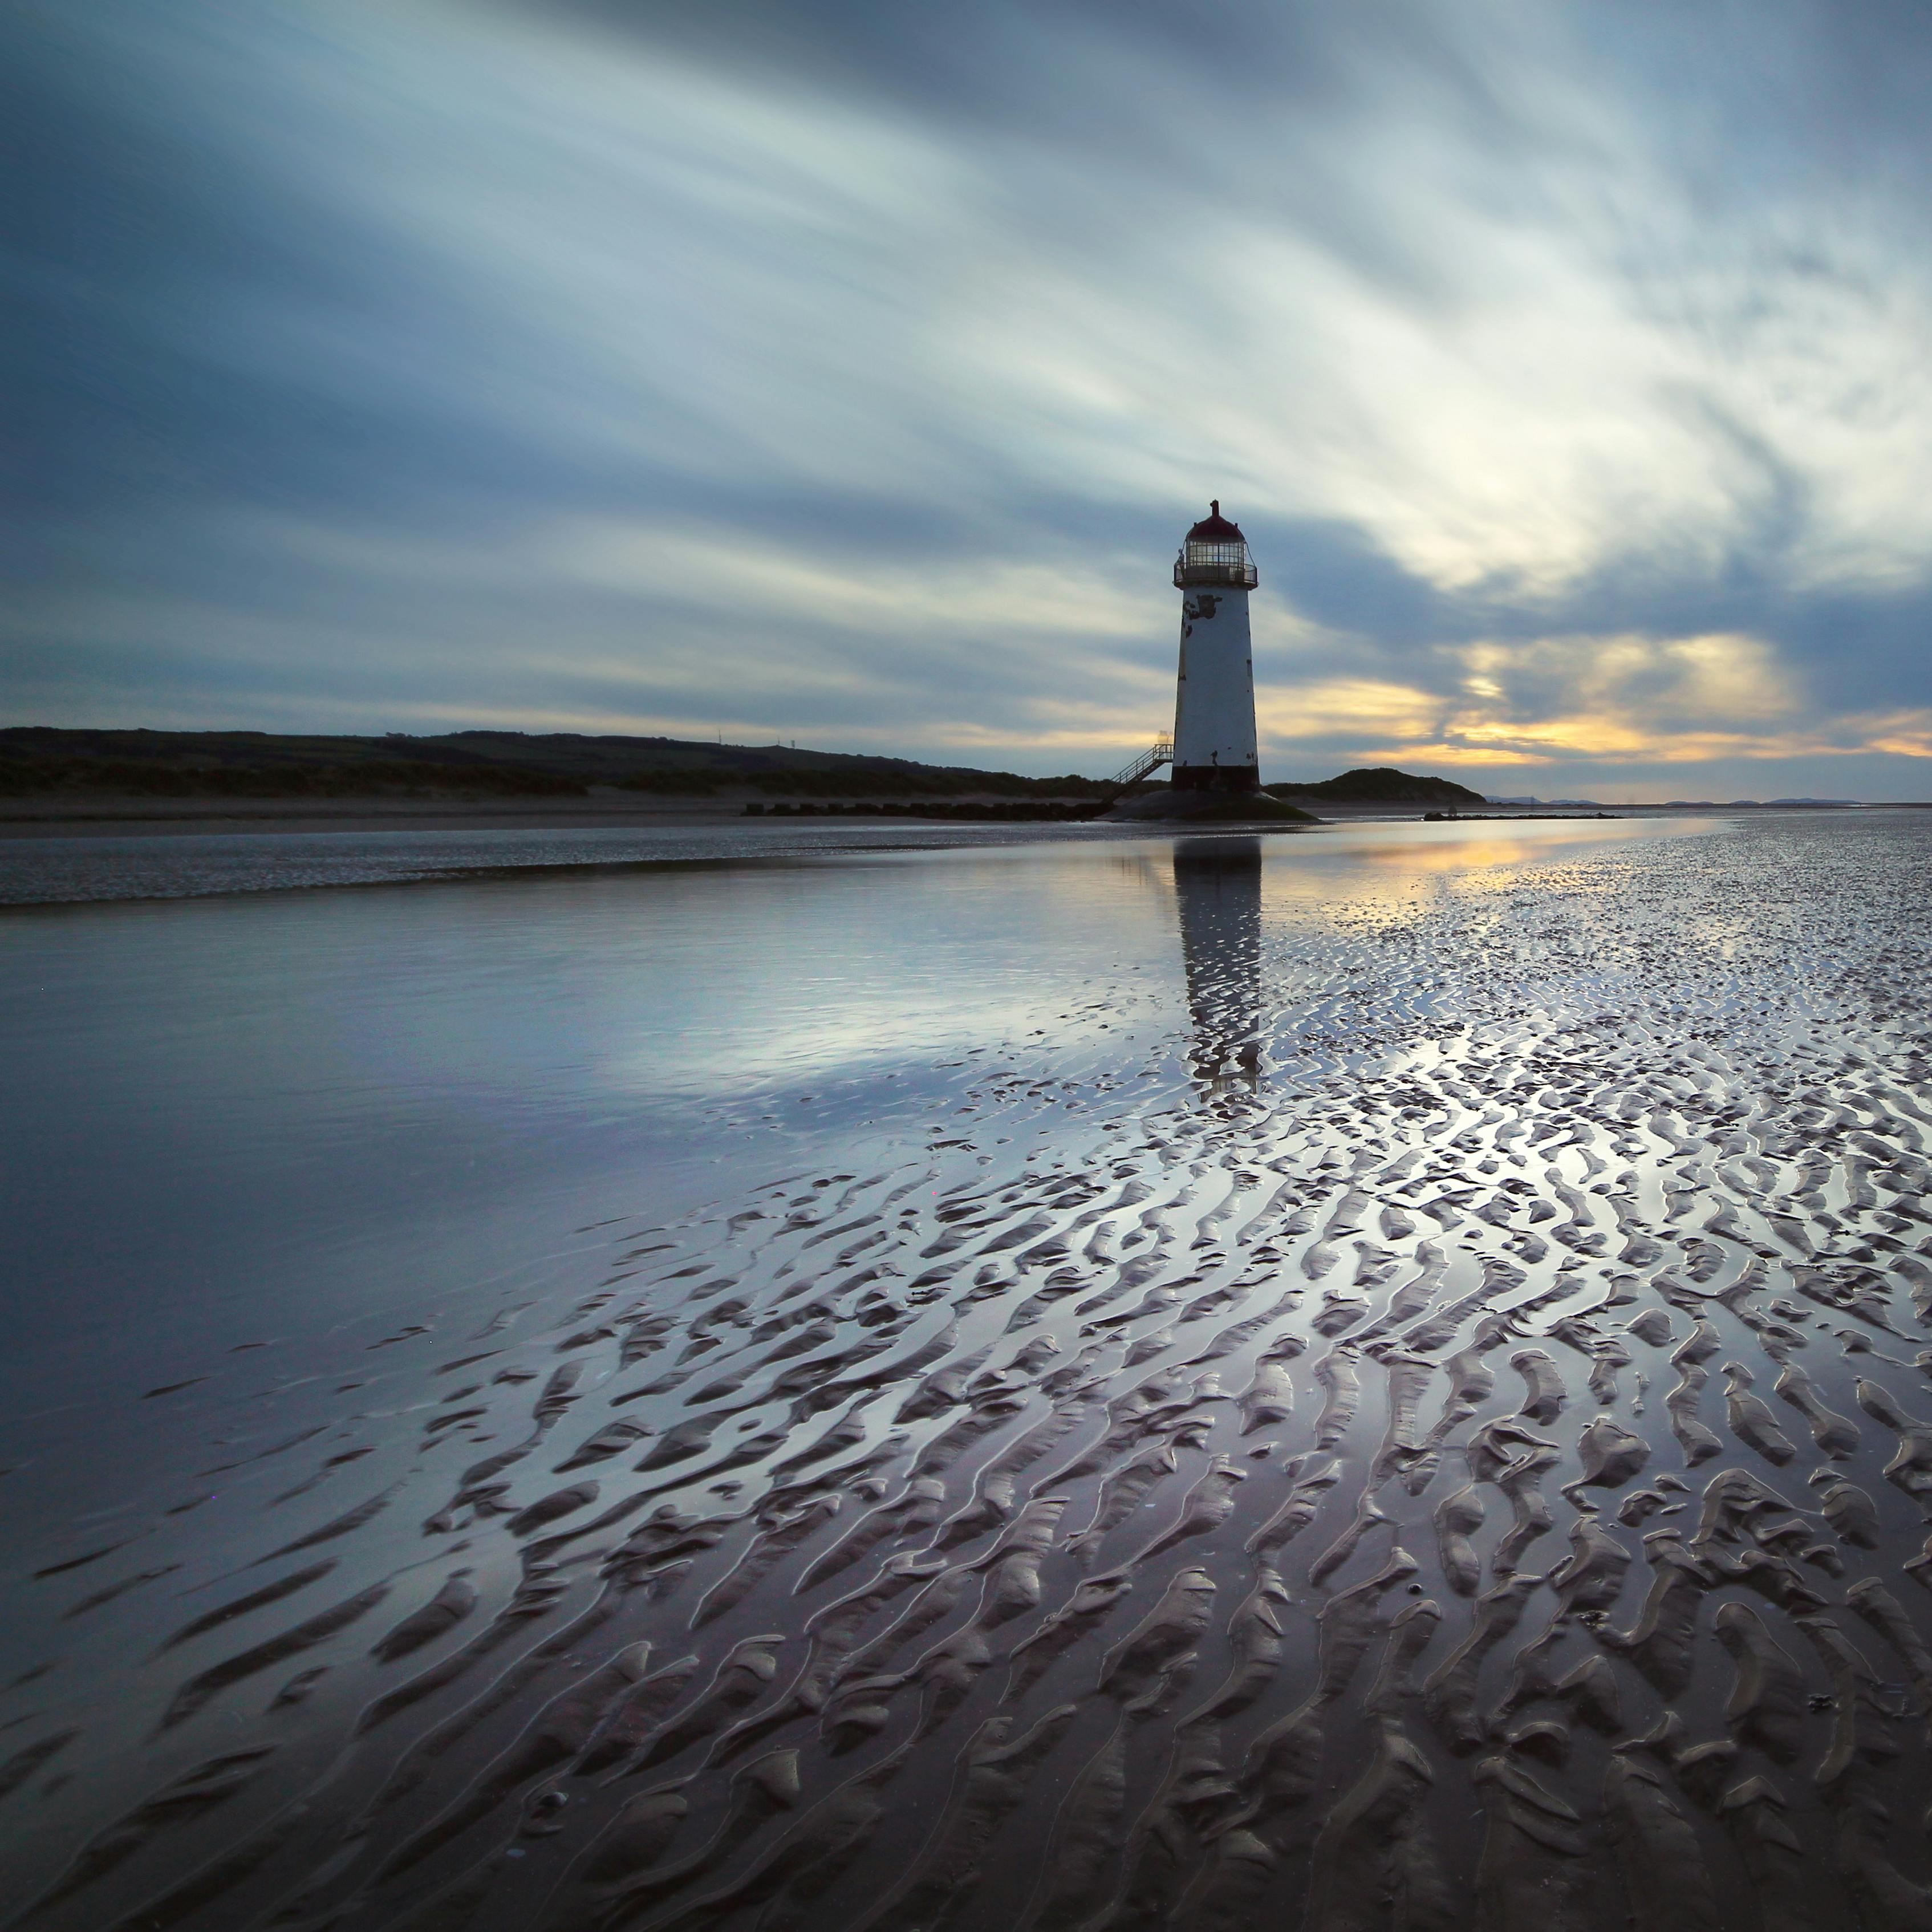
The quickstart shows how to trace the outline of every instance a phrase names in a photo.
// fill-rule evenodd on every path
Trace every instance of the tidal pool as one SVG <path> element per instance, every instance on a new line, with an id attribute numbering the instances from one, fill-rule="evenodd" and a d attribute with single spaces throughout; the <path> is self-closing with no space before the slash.
<path id="1" fill-rule="evenodd" d="M 790 1928 L 1358 1926 L 1916 1924 L 1931 1661 L 1917 1558 L 1932 1500 L 1927 1022 L 1932 823 L 1881 813 L 1342 828 L 1307 836 L 826 841 L 814 850 L 545 849 L 328 850 L 324 879 L 254 847 L 39 860 L 128 896 L 0 914 L 9 1268 L 0 1446 L 8 1616 L 0 1626 L 0 1816 L 14 1922 L 38 1927 Z"/>

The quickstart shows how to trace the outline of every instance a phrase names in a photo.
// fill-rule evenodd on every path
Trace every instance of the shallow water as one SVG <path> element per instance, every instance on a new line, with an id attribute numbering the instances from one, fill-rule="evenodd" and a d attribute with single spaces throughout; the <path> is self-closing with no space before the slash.
<path id="1" fill-rule="evenodd" d="M 638 826 L 160 832 L 152 830 L 75 836 L 38 836 L 0 841 L 0 905 L 102 902 L 404 883 L 440 878 L 492 875 L 556 868 L 728 862 L 821 854 L 1118 840 L 1120 832 L 1085 822 L 1063 826 L 962 826 L 908 820 L 832 822 L 769 818 Z"/>
<path id="2" fill-rule="evenodd" d="M 1093 1926 L 1774 1924 L 1917 1924 L 1931 1663 L 1916 1556 L 1932 1493 L 1919 1309 L 1929 1304 L 1924 822 L 1876 814 L 1352 830 L 1309 838 L 1096 838 L 498 874 L 366 892 L 281 892 L 14 911 L 0 921 L 13 1293 L 4 1370 L 6 1896 L 35 1927 Z"/>

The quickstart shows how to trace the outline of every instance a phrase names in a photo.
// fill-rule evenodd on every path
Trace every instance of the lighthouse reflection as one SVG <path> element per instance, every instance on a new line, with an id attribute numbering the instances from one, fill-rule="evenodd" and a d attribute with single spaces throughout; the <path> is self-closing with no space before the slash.
<path id="1" fill-rule="evenodd" d="M 1173 850 L 1173 871 L 1191 1022 L 1190 1067 L 1205 1096 L 1234 1097 L 1259 1093 L 1262 1084 L 1261 908 L 1262 853 L 1258 837 L 1178 840 Z"/>

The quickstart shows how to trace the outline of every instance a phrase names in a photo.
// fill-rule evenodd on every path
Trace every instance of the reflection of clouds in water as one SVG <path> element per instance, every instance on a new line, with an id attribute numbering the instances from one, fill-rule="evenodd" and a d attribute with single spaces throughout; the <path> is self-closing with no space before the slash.
<path id="1" fill-rule="evenodd" d="M 1421 845 L 1378 851 L 1364 856 L 1366 862 L 1379 869 L 1393 869 L 1414 873 L 1432 874 L 1522 864 L 1533 856 L 1532 848 L 1522 840 L 1510 838 L 1481 838 L 1459 842 L 1451 845 Z"/>
<path id="2" fill-rule="evenodd" d="M 1328 920 L 1402 914 L 1443 891 L 1496 891 L 1562 847 L 1603 843 L 1635 827 L 1552 821 L 1531 824 L 1505 837 L 1418 824 L 1336 825 L 1309 836 L 1185 836 L 1104 854 L 1048 846 L 982 853 L 871 854 L 827 864 L 688 881 L 704 912 L 662 923 L 710 935 L 704 970 L 686 981 L 689 1009 L 671 1036 L 640 1042 L 626 1066 L 642 1090 L 746 1092 L 809 1077 L 816 1084 L 869 1077 L 931 1050 L 1028 1036 L 1044 997 L 1066 1001 L 1044 1014 L 1061 1047 L 1112 1042 L 1078 988 L 1089 971 L 1166 955 L 1178 927 L 1186 971 L 1190 1065 L 1211 1089 L 1259 1088 L 1263 1024 L 1259 972 L 1263 914 Z M 759 929 L 742 944 L 717 944 L 718 922 L 740 912 Z M 1116 995 L 1105 1010 L 1114 1024 L 1131 1016 Z M 784 942 L 774 948 L 767 925 L 777 912 Z"/>
<path id="3" fill-rule="evenodd" d="M 1424 886 L 1430 895 L 1508 892 L 1525 868 L 1562 863 L 1604 848 L 1716 830 L 1725 822 L 1717 818 L 1660 818 L 1616 820 L 1566 819 L 1511 820 L 1508 833 L 1465 824 L 1369 821 L 1327 824 L 1314 831 L 1270 833 L 1264 849 L 1266 910 L 1270 926 L 1290 907 L 1343 920 L 1356 913 L 1382 913 L 1416 903 Z"/>
<path id="4" fill-rule="evenodd" d="M 1258 837 L 1178 841 L 1173 852 L 1172 867 L 1192 1034 L 1188 1058 L 1193 1072 L 1212 1094 L 1258 1090 L 1261 1083 L 1260 915 L 1262 860 Z"/>
<path id="5" fill-rule="evenodd" d="M 651 1024 L 631 1027 L 611 1078 L 633 1096 L 737 1096 L 806 1081 L 822 1092 L 828 1082 L 874 1077 L 930 1058 L 1028 1039 L 1044 1024 L 1059 1045 L 1112 1043 L 1124 1002 L 1094 1012 L 1082 988 L 1094 969 L 1160 956 L 1168 922 L 1138 856 L 1098 868 L 1087 855 L 1046 846 L 982 855 L 967 851 L 872 854 L 814 863 L 657 878 L 653 914 L 626 958 L 639 991 L 630 1012 L 650 1007 Z"/>

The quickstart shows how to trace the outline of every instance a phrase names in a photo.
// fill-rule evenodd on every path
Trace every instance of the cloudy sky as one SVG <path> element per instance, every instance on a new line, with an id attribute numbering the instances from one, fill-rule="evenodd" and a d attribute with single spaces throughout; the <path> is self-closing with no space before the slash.
<path id="1" fill-rule="evenodd" d="M 10 140 L 6 355 L 13 386 L 4 722 L 380 731 L 485 726 L 784 740 L 1044 772 L 1111 770 L 1169 720 L 1178 604 L 1166 573 L 1181 532 L 1217 496 L 1252 544 L 1264 777 L 1318 776 L 1364 761 L 1451 772 L 1492 791 L 1616 796 L 1932 796 L 1932 17 L 1919 0 L 20 0 L 0 26 Z"/>

